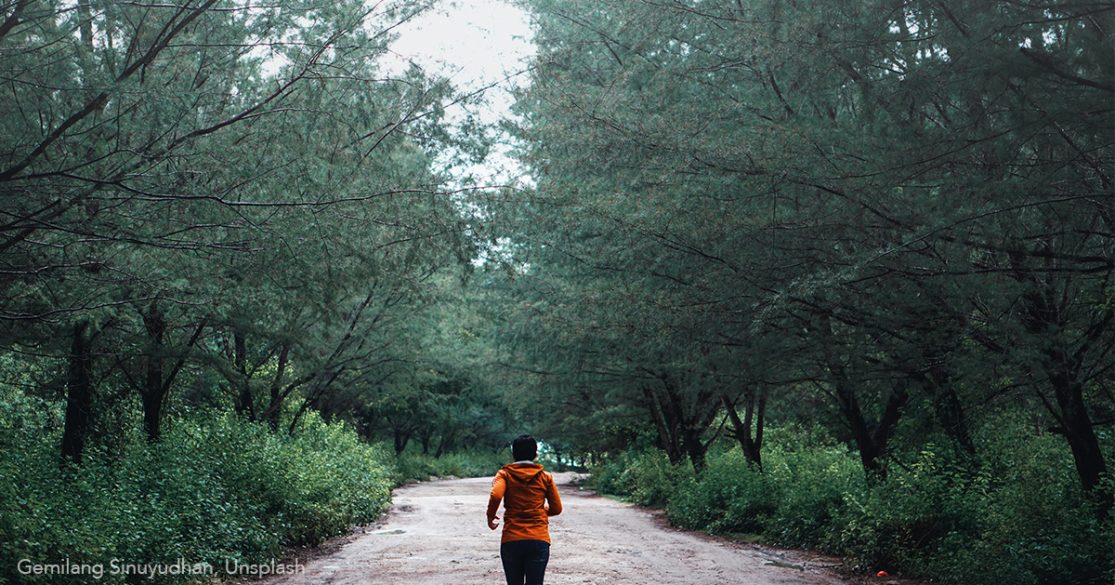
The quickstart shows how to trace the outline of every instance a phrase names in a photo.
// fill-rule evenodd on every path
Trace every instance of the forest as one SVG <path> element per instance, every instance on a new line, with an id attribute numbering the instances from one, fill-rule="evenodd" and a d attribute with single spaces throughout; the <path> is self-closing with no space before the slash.
<path id="1" fill-rule="evenodd" d="M 433 0 L 170 0 L 0 0 L 0 583 L 88 583 L 88 576 L 26 575 L 18 560 L 258 562 L 372 521 L 386 509 L 395 484 L 436 475 L 491 475 L 506 459 L 509 439 L 525 431 L 543 440 L 548 463 L 587 469 L 594 489 L 664 511 L 671 524 L 746 541 L 822 551 L 843 558 L 849 568 L 957 584 L 1101 584 L 1115 580 L 1115 186 L 1115 4 L 1080 0 L 516 0 L 530 16 L 535 50 L 506 117 L 493 125 L 477 114 L 486 98 L 420 66 L 388 67 L 395 31 L 439 5 Z M 462 176 L 458 169 L 491 161 L 499 146 L 512 148 L 520 177 L 500 186 Z M 106 576 L 101 583 L 191 582 L 186 575 Z"/>

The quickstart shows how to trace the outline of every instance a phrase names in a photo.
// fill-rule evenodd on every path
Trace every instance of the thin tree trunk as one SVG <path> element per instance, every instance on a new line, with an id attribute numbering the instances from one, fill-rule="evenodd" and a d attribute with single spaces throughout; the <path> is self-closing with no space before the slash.
<path id="1" fill-rule="evenodd" d="M 405 449 L 411 437 L 411 433 L 403 431 L 400 429 L 394 429 L 394 448 L 396 456 L 401 455 Z"/>
<path id="2" fill-rule="evenodd" d="M 92 426 L 93 397 L 94 389 L 92 378 L 93 357 L 91 353 L 91 343 L 86 335 L 89 325 L 85 320 L 73 326 L 70 353 L 68 357 L 67 384 L 67 401 L 61 451 L 63 458 L 80 464 L 86 438 Z"/>
<path id="3" fill-rule="evenodd" d="M 421 451 L 423 455 L 429 455 L 430 448 L 433 434 L 432 430 L 427 428 L 422 430 L 418 435 L 419 440 L 421 447 Z"/>
<path id="4" fill-rule="evenodd" d="M 644 385 L 643 390 L 651 416 L 658 432 L 660 446 L 667 454 L 670 463 L 675 465 L 681 462 L 682 452 L 677 430 L 676 417 L 670 417 L 668 413 L 652 388 L 648 385 Z"/>
<path id="5" fill-rule="evenodd" d="M 944 367 L 934 366 L 927 375 L 922 378 L 922 382 L 929 390 L 932 400 L 935 414 L 942 428 L 960 452 L 969 457 L 974 456 L 976 452 L 975 446 L 970 433 L 964 408 L 952 385 L 950 377 Z"/>
<path id="6" fill-rule="evenodd" d="M 1115 313 L 1110 309 L 1093 314 L 1078 347 L 1071 349 L 1065 342 L 1064 324 L 1066 309 L 1062 295 L 1048 282 L 1039 281 L 1024 269 L 1024 258 L 1018 254 L 1011 254 L 1016 279 L 1029 285 L 1030 289 L 1021 296 L 1026 309 L 1022 314 L 1023 322 L 1028 331 L 1046 343 L 1044 369 L 1054 393 L 1057 409 L 1046 403 L 1047 408 L 1058 418 L 1071 451 L 1082 488 L 1097 499 L 1099 516 L 1106 520 L 1115 502 L 1115 495 L 1102 488 L 1102 480 L 1108 473 L 1105 458 L 1086 406 L 1081 371 L 1087 355 L 1104 331 L 1109 331 L 1115 318 Z"/>
<path id="7" fill-rule="evenodd" d="M 452 445 L 454 440 L 454 433 L 446 433 L 441 436 L 435 452 L 435 458 L 439 458 L 443 456 Z"/>
<path id="8" fill-rule="evenodd" d="M 744 419 L 740 418 L 735 405 L 726 394 L 721 395 L 721 402 L 726 411 L 733 428 L 733 434 L 739 443 L 746 460 L 760 470 L 762 469 L 761 449 L 762 445 L 766 402 L 766 392 L 757 392 L 751 387 L 744 391 L 745 407 Z"/>
<path id="9" fill-rule="evenodd" d="M 1084 401 L 1083 386 L 1073 375 L 1065 361 L 1055 359 L 1066 357 L 1054 351 L 1055 365 L 1050 377 L 1059 410 L 1060 421 L 1071 450 L 1079 479 L 1084 490 L 1096 497 L 1100 517 L 1106 519 L 1112 509 L 1114 493 L 1101 488 L 1101 482 L 1108 474 L 1105 459 Z"/>
<path id="10" fill-rule="evenodd" d="M 844 365 L 837 360 L 830 350 L 834 342 L 830 321 L 827 315 L 822 315 L 820 331 L 824 337 L 825 357 L 829 371 L 833 379 L 835 394 L 841 415 L 850 428 L 860 456 L 862 466 L 869 481 L 884 481 L 887 475 L 885 461 L 889 441 L 897 427 L 902 409 L 908 401 L 909 396 L 905 389 L 899 385 L 890 393 L 879 421 L 873 431 L 865 418 L 857 397 L 853 382 L 848 376 Z"/>
<path id="11" fill-rule="evenodd" d="M 278 431 L 280 417 L 282 408 L 283 396 L 281 391 L 285 372 L 288 362 L 288 358 L 291 347 L 291 343 L 283 341 L 278 357 L 277 369 L 276 374 L 272 381 L 270 389 L 270 404 L 265 412 L 270 428 L 274 431 Z"/>
<path id="12" fill-rule="evenodd" d="M 668 404 L 672 413 L 672 418 L 677 421 L 678 433 L 681 439 L 681 443 L 696 473 L 701 473 L 706 467 L 706 457 L 708 446 L 702 439 L 702 435 L 714 419 L 719 405 L 718 401 L 713 400 L 707 409 L 701 409 L 708 401 L 708 395 L 704 392 L 698 392 L 695 398 L 691 409 L 687 409 L 677 386 L 666 374 L 660 377 L 666 393 L 669 399 Z"/>
<path id="13" fill-rule="evenodd" d="M 234 368 L 240 375 L 240 380 L 236 389 L 237 395 L 235 406 L 236 413 L 251 420 L 255 420 L 254 406 L 250 386 L 250 381 L 247 374 L 247 355 L 245 335 L 239 331 L 233 331 L 234 343 Z"/>
<path id="14" fill-rule="evenodd" d="M 683 432 L 683 443 L 687 454 L 693 467 L 695 472 L 699 474 L 704 471 L 707 466 L 706 460 L 707 450 L 708 446 L 702 441 L 701 437 L 703 429 L 692 426 L 686 426 Z"/>
<path id="15" fill-rule="evenodd" d="M 143 316 L 144 325 L 148 336 L 148 354 L 146 358 L 146 373 L 144 385 L 141 390 L 141 395 L 144 418 L 144 427 L 148 443 L 153 443 L 159 440 L 161 432 L 161 414 L 165 395 L 164 374 L 164 337 L 166 329 L 166 321 L 154 302 Z"/>

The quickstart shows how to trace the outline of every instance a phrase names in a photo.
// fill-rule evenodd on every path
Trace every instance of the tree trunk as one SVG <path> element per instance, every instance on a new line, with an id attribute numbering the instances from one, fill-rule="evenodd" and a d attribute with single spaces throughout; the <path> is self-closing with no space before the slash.
<path id="1" fill-rule="evenodd" d="M 454 433 L 446 433 L 441 436 L 434 457 L 438 458 L 442 457 L 452 445 L 454 440 Z"/>
<path id="2" fill-rule="evenodd" d="M 253 398 L 251 393 L 250 382 L 247 373 L 247 361 L 246 340 L 244 334 L 239 331 L 234 331 L 234 367 L 240 375 L 239 386 L 236 390 L 237 396 L 235 403 L 235 409 L 238 415 L 246 416 L 249 420 L 255 420 Z"/>
<path id="3" fill-rule="evenodd" d="M 676 422 L 677 429 L 676 434 L 680 435 L 681 443 L 693 466 L 695 472 L 700 473 L 705 469 L 708 444 L 702 440 L 702 435 L 714 419 L 720 403 L 714 399 L 710 401 L 711 396 L 706 391 L 698 391 L 688 409 L 677 385 L 669 376 L 664 374 L 659 377 L 667 396 L 670 415 Z"/>
<path id="4" fill-rule="evenodd" d="M 73 326 L 70 353 L 68 357 L 67 384 L 67 400 L 61 450 L 63 458 L 80 464 L 86 438 L 91 428 L 94 386 L 92 380 L 93 357 L 91 353 L 91 341 L 85 336 L 89 326 L 87 322 L 83 321 Z"/>
<path id="5" fill-rule="evenodd" d="M 283 397 L 282 392 L 282 386 L 285 372 L 288 362 L 288 358 L 291 347 L 290 342 L 283 342 L 278 357 L 278 361 L 276 374 L 272 381 L 270 389 L 270 402 L 266 412 L 268 423 L 273 432 L 277 432 L 279 427 L 279 422 L 281 414 Z"/>
<path id="6" fill-rule="evenodd" d="M 820 331 L 824 337 L 825 357 L 829 371 L 833 379 L 835 394 L 841 415 L 850 428 L 860 456 L 862 466 L 869 481 L 882 481 L 886 479 L 885 458 L 889 441 L 893 435 L 901 415 L 902 409 L 908 401 L 909 395 L 901 385 L 896 386 L 889 395 L 878 423 L 873 431 L 865 418 L 859 404 L 853 382 L 849 377 L 843 364 L 829 351 L 834 342 L 830 321 L 827 315 L 822 315 Z"/>
<path id="7" fill-rule="evenodd" d="M 908 372 L 911 379 L 919 384 L 926 390 L 932 405 L 935 417 L 941 428 L 950 439 L 954 448 L 961 456 L 971 460 L 976 452 L 970 431 L 965 408 L 956 391 L 952 371 L 949 365 L 950 355 L 961 347 L 966 331 L 971 328 L 969 317 L 951 304 L 938 289 L 919 283 L 921 292 L 932 302 L 923 322 L 933 327 L 920 330 L 919 336 L 922 362 L 912 371 Z"/>
<path id="8" fill-rule="evenodd" d="M 1059 416 L 1065 437 L 1070 447 L 1079 479 L 1084 490 L 1095 496 L 1099 509 L 1100 517 L 1106 519 L 1112 508 L 1115 495 L 1101 487 L 1101 481 L 1108 474 L 1105 459 L 1084 401 L 1083 386 L 1075 377 L 1062 352 L 1056 351 L 1053 354 L 1055 366 L 1049 376 L 1060 412 Z"/>
<path id="9" fill-rule="evenodd" d="M 649 385 L 644 385 L 643 391 L 647 401 L 647 405 L 659 436 L 659 445 L 667 454 L 670 463 L 675 465 L 680 463 L 682 458 L 682 449 L 680 443 L 676 417 L 670 416 L 672 413 L 662 405 L 655 392 Z"/>
<path id="10" fill-rule="evenodd" d="M 929 391 L 933 404 L 935 415 L 942 428 L 953 443 L 964 455 L 970 457 L 975 455 L 976 450 L 968 426 L 967 419 L 963 406 L 952 385 L 951 378 L 943 366 L 932 366 L 928 374 L 920 379 Z"/>
<path id="11" fill-rule="evenodd" d="M 729 398 L 726 394 L 721 395 L 721 402 L 727 413 L 733 428 L 733 434 L 739 443 L 746 460 L 761 471 L 762 469 L 761 451 L 763 436 L 766 401 L 766 392 L 757 392 L 749 386 L 744 392 L 745 406 L 745 414 L 742 420 L 739 416 L 734 403 Z M 751 432 L 754 425 L 754 433 Z"/>
<path id="12" fill-rule="evenodd" d="M 1102 488 L 1101 480 L 1107 475 L 1106 462 L 1086 406 L 1081 372 L 1088 354 L 1096 345 L 1104 331 L 1109 331 L 1115 316 L 1111 309 L 1092 314 L 1077 347 L 1071 349 L 1065 341 L 1064 323 L 1070 310 L 1064 304 L 1065 293 L 1060 293 L 1048 282 L 1040 281 L 1024 270 L 1024 260 L 1019 254 L 1011 254 L 1016 279 L 1029 285 L 1030 289 L 1021 296 L 1026 310 L 1022 314 L 1023 322 L 1028 331 L 1044 342 L 1046 359 L 1043 367 L 1054 393 L 1057 409 L 1046 403 L 1047 408 L 1058 418 L 1071 451 L 1082 488 L 1096 498 L 1100 517 L 1106 519 L 1112 508 L 1115 495 Z"/>
<path id="13" fill-rule="evenodd" d="M 394 448 L 396 456 L 401 455 L 405 449 L 411 437 L 411 432 L 406 432 L 400 429 L 395 429 L 393 434 L 394 436 Z"/>
<path id="14" fill-rule="evenodd" d="M 305 398 L 292 416 L 288 429 L 288 434 L 293 435 L 303 415 L 312 407 L 317 403 L 316 397 L 311 395 Z M 322 421 L 329 425 L 334 415 L 322 413 Z"/>
<path id="15" fill-rule="evenodd" d="M 883 476 L 883 471 L 879 458 L 880 454 L 873 442 L 871 432 L 859 406 L 856 394 L 847 380 L 839 379 L 835 382 L 836 395 L 841 415 L 850 428 L 859 453 L 863 470 L 870 476 Z"/>
<path id="16" fill-rule="evenodd" d="M 684 428 L 683 435 L 683 443 L 687 454 L 693 467 L 695 472 L 699 474 L 706 468 L 706 458 L 708 446 L 703 442 L 701 438 L 704 429 L 692 425 L 688 425 Z"/>
<path id="17" fill-rule="evenodd" d="M 148 337 L 148 350 L 146 358 L 146 373 L 144 385 L 141 390 L 141 396 L 144 415 L 144 427 L 148 443 L 153 443 L 159 440 L 161 432 L 161 417 L 165 394 L 164 373 L 164 337 L 166 329 L 166 322 L 157 306 L 153 302 L 148 312 L 143 315 L 144 326 Z"/>

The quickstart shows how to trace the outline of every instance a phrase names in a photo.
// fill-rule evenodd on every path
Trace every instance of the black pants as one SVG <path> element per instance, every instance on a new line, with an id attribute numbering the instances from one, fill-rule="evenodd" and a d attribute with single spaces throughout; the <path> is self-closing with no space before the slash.
<path id="1" fill-rule="evenodd" d="M 500 554 L 506 578 L 508 585 L 543 585 L 544 576 L 549 557 L 550 544 L 540 540 L 517 540 L 500 544 Z"/>

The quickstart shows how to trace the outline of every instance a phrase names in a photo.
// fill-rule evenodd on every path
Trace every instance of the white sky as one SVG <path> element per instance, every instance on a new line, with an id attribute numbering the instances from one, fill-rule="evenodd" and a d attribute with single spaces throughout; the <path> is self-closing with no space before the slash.
<path id="1" fill-rule="evenodd" d="M 472 111 L 485 123 L 494 123 L 510 115 L 511 96 L 508 92 L 509 84 L 524 84 L 527 76 L 521 73 L 534 53 L 529 17 L 525 12 L 503 0 L 442 0 L 434 9 L 397 29 L 398 38 L 391 47 L 398 61 L 393 65 L 389 58 L 384 65 L 403 68 L 410 62 L 416 63 L 428 72 L 442 74 L 449 78 L 458 90 L 478 90 L 490 84 L 500 82 L 486 93 L 486 106 Z M 519 179 L 520 167 L 507 153 L 507 144 L 496 148 L 486 165 L 465 170 L 461 174 L 474 173 L 483 184 L 502 184 Z M 464 112 L 447 111 L 451 121 Z M 505 82 L 500 81 L 509 76 L 513 76 Z"/>

